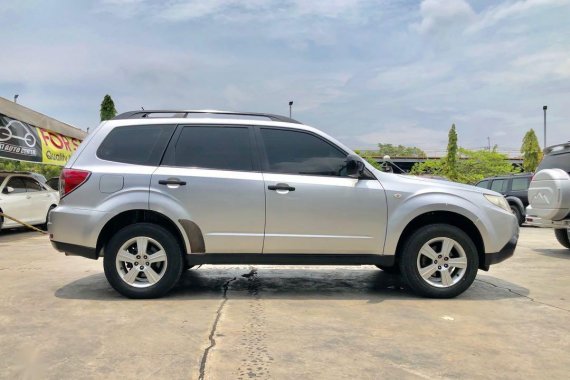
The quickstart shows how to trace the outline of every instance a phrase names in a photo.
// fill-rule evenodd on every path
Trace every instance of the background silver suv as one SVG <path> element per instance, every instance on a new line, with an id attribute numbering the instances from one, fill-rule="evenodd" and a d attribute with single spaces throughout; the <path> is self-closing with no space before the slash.
<path id="1" fill-rule="evenodd" d="M 493 191 L 460 184 L 378 172 L 342 144 L 320 131 L 288 118 L 276 115 L 211 111 L 134 111 L 117 116 L 114 120 L 102 123 L 81 145 L 68 163 L 61 176 L 62 203 L 50 214 L 49 230 L 53 246 L 60 251 L 93 259 L 103 256 L 106 278 L 116 290 L 128 297 L 145 298 L 162 296 L 177 283 L 184 269 L 197 264 L 372 264 L 391 272 L 399 272 L 412 290 L 421 295 L 440 298 L 457 296 L 471 285 L 479 268 L 485 270 L 513 254 L 518 239 L 518 224 L 504 198 Z"/>

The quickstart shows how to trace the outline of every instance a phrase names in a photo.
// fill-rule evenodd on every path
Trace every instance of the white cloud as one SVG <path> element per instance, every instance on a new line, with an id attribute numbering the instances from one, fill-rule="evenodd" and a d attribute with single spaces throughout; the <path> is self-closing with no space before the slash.
<path id="1" fill-rule="evenodd" d="M 443 33 L 475 33 L 479 31 L 493 26 L 507 19 L 528 14 L 533 11 L 538 10 L 565 6 L 569 11 L 570 0 L 520 0 L 499 2 L 495 5 L 480 12 L 476 13 L 466 0 L 422 0 L 420 7 L 421 22 L 412 24 L 412 28 L 424 35 L 437 35 Z"/>
<path id="2" fill-rule="evenodd" d="M 298 0 L 283 1 L 279 0 L 188 0 L 160 1 L 138 0 L 101 0 L 98 9 L 102 11 L 112 13 L 122 17 L 131 17 L 143 15 L 165 20 L 178 22 L 210 17 L 227 21 L 250 21 L 256 18 L 257 22 L 261 22 L 278 18 L 291 19 L 302 17 L 315 17 L 337 19 L 356 19 L 367 16 L 362 10 L 367 5 L 379 5 L 372 0 L 318 0 L 314 1 Z"/>
<path id="3" fill-rule="evenodd" d="M 98 2 L 51 3 L 39 2 L 3 2 L 0 11 L 12 21 L 18 17 L 29 21 L 13 23 L 0 34 L 4 55 L 0 57 L 0 96 L 10 97 L 19 92 L 21 101 L 45 113 L 80 126 L 96 125 L 98 108 L 103 94 L 111 93 L 120 111 L 141 108 L 216 108 L 288 113 L 287 101 L 294 100 L 293 116 L 343 139 L 352 147 L 361 148 L 384 142 L 418 145 L 427 150 L 445 147 L 450 123 L 457 122 L 461 145 L 468 147 L 484 146 L 488 135 L 495 144 L 516 148 L 528 128 L 542 129 L 542 104 L 548 104 L 549 142 L 566 141 L 570 108 L 566 104 L 570 83 L 569 0 L 485 1 L 436 0 L 361 0 L 304 1 L 300 0 L 213 0 L 209 1 L 147 0 L 102 0 Z"/>
<path id="4" fill-rule="evenodd" d="M 421 20 L 419 24 L 413 25 L 421 34 L 436 33 L 443 30 L 448 30 L 453 27 L 463 25 L 467 22 L 472 21 L 475 17 L 475 13 L 469 4 L 463 0 L 423 0 L 420 6 L 420 10 Z"/>
<path id="5" fill-rule="evenodd" d="M 499 4 L 481 13 L 476 23 L 470 27 L 469 31 L 475 31 L 490 27 L 505 19 L 521 15 L 533 10 L 542 8 L 555 7 L 566 5 L 566 6 L 570 5 L 570 0 L 518 0 L 520 1 L 508 2 Z"/>
<path id="6" fill-rule="evenodd" d="M 399 122 L 386 125 L 380 128 L 376 131 L 361 135 L 356 137 L 354 144 L 355 148 L 374 148 L 378 143 L 398 145 L 415 146 L 424 149 L 428 154 L 446 146 L 447 142 L 447 131 L 443 130 L 436 130 L 417 126 L 417 123 L 413 122 L 403 123 Z"/>

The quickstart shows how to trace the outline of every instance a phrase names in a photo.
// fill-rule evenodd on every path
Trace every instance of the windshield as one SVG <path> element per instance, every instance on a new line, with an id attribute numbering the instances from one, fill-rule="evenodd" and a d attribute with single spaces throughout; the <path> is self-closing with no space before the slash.
<path id="1" fill-rule="evenodd" d="M 551 169 L 556 168 L 561 169 L 567 172 L 570 172 L 570 159 L 569 154 L 565 153 L 560 154 L 545 155 L 542 161 L 538 167 L 536 171 L 537 172 L 543 169 Z"/>

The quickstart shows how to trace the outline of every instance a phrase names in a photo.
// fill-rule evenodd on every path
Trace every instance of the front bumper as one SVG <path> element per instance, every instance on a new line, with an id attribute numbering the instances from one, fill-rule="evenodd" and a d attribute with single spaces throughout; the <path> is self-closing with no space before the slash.
<path id="1" fill-rule="evenodd" d="M 509 242 L 498 252 L 485 254 L 485 261 L 484 265 L 487 269 L 491 265 L 499 263 L 513 256 L 518 240 L 518 234 L 513 236 Z"/>

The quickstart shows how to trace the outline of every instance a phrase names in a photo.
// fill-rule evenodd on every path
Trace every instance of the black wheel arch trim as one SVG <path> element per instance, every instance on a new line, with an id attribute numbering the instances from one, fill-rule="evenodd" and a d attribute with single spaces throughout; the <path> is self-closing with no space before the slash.
<path id="1" fill-rule="evenodd" d="M 517 245 L 518 239 L 518 235 L 512 237 L 509 242 L 507 242 L 503 248 L 499 252 L 489 253 L 485 254 L 484 266 L 483 270 L 488 270 L 491 265 L 497 264 L 513 256 Z"/>

